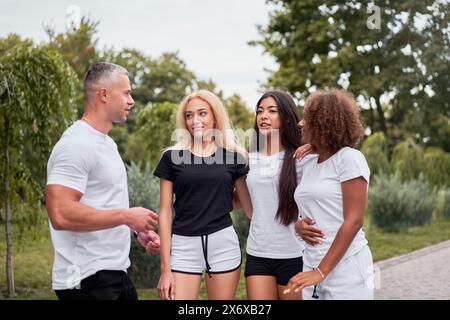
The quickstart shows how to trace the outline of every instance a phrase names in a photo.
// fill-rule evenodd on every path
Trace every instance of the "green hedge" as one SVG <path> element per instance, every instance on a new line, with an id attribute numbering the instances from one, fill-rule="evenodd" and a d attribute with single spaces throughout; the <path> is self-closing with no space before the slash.
<path id="1" fill-rule="evenodd" d="M 435 196 L 429 192 L 427 184 L 421 174 L 418 179 L 402 182 L 398 173 L 391 175 L 381 174 L 374 177 L 373 182 L 369 189 L 368 206 L 371 216 L 371 220 L 375 226 L 388 231 L 398 231 L 413 226 L 420 226 L 429 222 L 435 208 Z"/>
<path id="2" fill-rule="evenodd" d="M 379 173 L 389 173 L 391 170 L 389 163 L 387 141 L 385 135 L 381 132 L 377 132 L 372 135 L 364 140 L 361 146 L 361 151 L 364 155 L 368 163 L 372 175 L 375 175 Z"/>
<path id="3" fill-rule="evenodd" d="M 159 179 L 153 176 L 152 172 L 148 167 L 141 171 L 137 164 L 133 163 L 127 167 L 128 183 L 130 202 L 130 207 L 134 207 L 138 206 L 147 208 L 155 212 L 159 212 Z M 157 286 L 160 274 L 160 258 L 159 254 L 154 256 L 149 256 L 133 237 L 130 254 L 131 264 L 129 272 L 130 276 L 137 288 L 153 288 Z"/>
<path id="4" fill-rule="evenodd" d="M 450 219 L 450 189 L 444 189 L 439 192 L 436 211 L 438 217 L 442 217 L 446 219 Z"/>

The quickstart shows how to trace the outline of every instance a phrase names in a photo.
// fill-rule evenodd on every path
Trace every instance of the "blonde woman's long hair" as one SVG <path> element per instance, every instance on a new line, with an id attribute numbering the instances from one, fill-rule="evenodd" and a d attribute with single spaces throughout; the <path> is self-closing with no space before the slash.
<path id="1" fill-rule="evenodd" d="M 215 125 L 215 129 L 219 131 L 220 133 L 219 137 L 215 137 L 214 141 L 219 148 L 223 148 L 232 152 L 237 152 L 243 156 L 246 160 L 248 159 L 246 150 L 238 144 L 232 125 L 227 112 L 220 98 L 210 91 L 204 89 L 192 93 L 185 97 L 179 105 L 176 118 L 178 133 L 176 136 L 176 144 L 164 150 L 190 150 L 192 145 L 192 136 L 186 137 L 186 133 L 189 132 L 186 125 L 185 110 L 189 102 L 195 98 L 200 99 L 207 103 L 211 107 L 214 117 Z"/>

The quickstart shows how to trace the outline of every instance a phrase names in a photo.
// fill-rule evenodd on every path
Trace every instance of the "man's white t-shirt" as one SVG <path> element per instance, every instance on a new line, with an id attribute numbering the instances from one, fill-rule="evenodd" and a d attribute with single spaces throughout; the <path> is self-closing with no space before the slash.
<path id="1" fill-rule="evenodd" d="M 80 119 L 67 129 L 53 149 L 47 165 L 47 185 L 55 184 L 65 186 L 83 193 L 79 202 L 99 210 L 129 209 L 129 203 L 126 170 L 115 143 L 109 136 L 98 131 Z M 79 232 L 60 230 L 55 230 L 50 222 L 50 231 L 55 253 L 52 278 L 52 286 L 54 290 L 62 290 L 77 287 L 81 280 L 101 270 L 126 270 L 130 265 L 129 255 L 130 247 L 130 230 L 128 226 L 123 225 L 108 229 L 86 232 Z"/>
<path id="2" fill-rule="evenodd" d="M 252 203 L 253 211 L 247 242 L 247 253 L 253 256 L 266 258 L 281 259 L 296 258 L 302 256 L 302 252 L 304 247 L 303 241 L 298 238 L 295 231 L 294 223 L 287 226 L 280 223 L 276 217 L 279 203 L 278 190 L 279 180 L 285 152 L 283 151 L 278 153 L 268 156 L 255 152 L 249 153 L 249 163 L 250 169 L 246 180 Z M 301 179 L 303 165 L 318 156 L 308 156 L 300 161 L 296 161 L 297 184 Z"/>
<path id="3" fill-rule="evenodd" d="M 299 214 L 301 218 L 307 217 L 317 221 L 314 226 L 322 230 L 326 236 L 322 244 L 312 246 L 306 243 L 303 258 L 304 264 L 314 268 L 318 266 L 330 248 L 335 238 L 336 234 L 344 221 L 341 183 L 355 178 L 362 177 L 369 183 L 370 171 L 364 156 L 360 151 L 349 147 L 344 147 L 328 159 L 318 164 L 317 159 L 309 162 L 304 165 L 302 178 L 294 194 L 299 210 Z M 367 245 L 367 241 L 364 233 L 361 228 L 356 235 L 342 260 L 355 254 Z"/>

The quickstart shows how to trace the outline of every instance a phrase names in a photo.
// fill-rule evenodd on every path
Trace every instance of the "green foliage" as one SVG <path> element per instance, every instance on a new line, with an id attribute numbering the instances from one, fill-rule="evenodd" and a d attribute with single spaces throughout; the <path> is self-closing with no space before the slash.
<path id="1" fill-rule="evenodd" d="M 387 231 L 397 231 L 406 229 L 412 226 L 420 226 L 429 222 L 435 207 L 435 199 L 433 195 L 429 193 L 427 185 L 421 175 L 418 179 L 402 182 L 398 174 L 392 175 L 381 174 L 374 177 L 374 181 L 369 189 L 368 203 L 368 207 L 371 214 L 371 220 L 374 225 Z"/>
<path id="2" fill-rule="evenodd" d="M 129 274 L 134 284 L 138 288 L 155 288 L 158 283 L 160 275 L 160 256 L 159 254 L 152 256 L 148 255 L 134 237 L 133 237 L 130 250 L 130 255 L 131 265 L 129 269 Z"/>
<path id="3" fill-rule="evenodd" d="M 83 83 L 85 75 L 90 65 L 98 60 L 98 55 L 96 47 L 98 41 L 95 37 L 96 29 L 99 23 L 91 20 L 90 18 L 82 17 L 79 26 L 72 25 L 65 33 L 56 34 L 56 33 L 50 26 L 46 26 L 45 30 L 49 38 L 48 45 L 53 49 L 61 54 L 66 62 L 68 62 L 77 75 L 78 79 L 75 90 L 76 96 L 77 113 L 79 118 L 82 115 L 84 102 Z"/>
<path id="4" fill-rule="evenodd" d="M 175 127 L 175 117 L 171 118 L 172 123 L 166 122 L 166 113 L 171 113 L 173 108 L 171 104 L 178 105 L 181 101 L 197 84 L 215 86 L 212 81 L 206 82 L 201 81 L 197 83 L 195 76 L 186 66 L 184 62 L 174 53 L 165 53 L 155 60 L 138 50 L 125 48 L 117 52 L 111 49 L 100 53 L 100 59 L 121 65 L 128 70 L 133 90 L 132 95 L 135 103 L 124 126 L 126 131 L 113 130 L 110 135 L 119 141 L 118 145 L 123 154 L 126 161 L 137 161 L 144 165 L 149 164 L 154 165 L 159 159 L 162 149 L 172 144 L 171 135 Z M 148 130 L 156 128 L 158 139 Z M 167 126 L 166 131 L 162 133 L 163 126 Z M 160 111 L 165 108 L 171 109 L 166 111 Z"/>
<path id="5" fill-rule="evenodd" d="M 2 129 L 0 142 L 1 162 L 5 164 L 6 140 L 4 128 L 9 127 L 9 140 L 10 167 L 6 176 L 7 168 L 2 164 L 0 173 L 2 180 L 6 178 L 10 181 L 10 202 L 13 209 L 25 203 L 30 207 L 20 211 L 30 214 L 37 211 L 42 200 L 46 173 L 46 165 L 51 149 L 62 133 L 74 119 L 75 113 L 74 94 L 77 81 L 75 73 L 59 54 L 47 46 L 31 46 L 29 40 L 20 45 L 17 37 L 5 39 L 17 43 L 0 58 L 0 125 Z"/>
<path id="6" fill-rule="evenodd" d="M 361 150 L 368 162 L 369 167 L 373 176 L 379 173 L 389 173 L 390 170 L 388 156 L 387 143 L 385 135 L 381 131 L 373 134 L 364 140 L 361 146 Z"/>
<path id="7" fill-rule="evenodd" d="M 423 169 L 424 165 L 423 160 L 423 149 L 418 145 L 414 143 L 411 139 L 407 139 L 407 140 L 403 142 L 398 144 L 394 147 L 391 162 L 392 169 L 396 172 L 398 172 L 400 177 L 402 181 L 406 181 L 418 178 Z"/>
<path id="8" fill-rule="evenodd" d="M 216 84 L 210 79 L 206 81 L 200 80 L 198 80 L 196 81 L 195 90 L 200 90 L 202 89 L 210 91 L 214 93 L 221 99 L 225 98 L 224 97 L 222 90 L 220 90 L 218 89 Z"/>
<path id="9" fill-rule="evenodd" d="M 176 113 L 178 106 L 172 103 L 165 103 L 161 104 L 155 104 L 150 107 L 143 108 L 137 115 L 137 130 L 130 135 L 128 143 L 126 147 L 125 155 L 125 159 L 140 162 L 143 167 L 147 165 L 154 169 L 160 158 L 163 149 L 174 144 L 172 137 L 176 127 Z"/>
<path id="10" fill-rule="evenodd" d="M 450 186 L 450 153 L 447 153 L 439 148 L 431 147 L 425 150 L 423 162 L 423 169 L 424 175 L 426 179 L 430 186 L 443 187 Z"/>
<path id="11" fill-rule="evenodd" d="M 236 94 L 224 100 L 224 104 L 229 116 L 230 120 L 233 124 L 233 127 L 236 129 L 248 130 L 253 128 L 255 116 L 246 106 L 244 102 L 239 95 Z"/>
<path id="12" fill-rule="evenodd" d="M 129 134 L 127 128 L 125 124 L 114 124 L 114 125 L 108 134 L 114 141 L 117 145 L 119 152 L 119 154 L 123 155 L 125 154 L 126 146 L 128 143 L 129 138 Z M 131 161 L 127 161 L 128 164 Z M 124 156 L 122 156 L 124 159 L 125 160 Z"/>
<path id="13" fill-rule="evenodd" d="M 446 219 L 450 219 L 450 189 L 444 189 L 439 192 L 436 210 L 436 216 L 445 218 Z"/>
<path id="14" fill-rule="evenodd" d="M 367 239 L 373 255 L 374 262 L 376 262 L 409 253 L 416 250 L 437 244 L 450 239 L 450 220 L 439 219 L 435 220 L 432 220 L 429 225 L 417 227 L 412 227 L 401 232 L 394 233 L 376 229 L 366 232 Z"/>
<path id="15" fill-rule="evenodd" d="M 196 79 L 194 73 L 187 69 L 185 62 L 179 58 L 177 53 L 164 53 L 156 59 L 152 58 L 137 50 L 125 48 L 116 53 L 112 50 L 106 51 L 101 55 L 102 59 L 124 66 L 130 73 L 130 80 L 132 84 L 133 90 L 132 94 L 135 101 L 139 102 L 144 106 L 150 103 L 163 103 L 167 102 L 178 103 L 193 89 Z"/>
<path id="16" fill-rule="evenodd" d="M 239 241 L 242 254 L 244 257 L 246 254 L 246 247 L 247 239 L 249 231 L 250 223 L 250 219 L 248 219 L 245 213 L 241 210 L 241 211 L 232 213 L 233 224 L 236 232 L 238 236 Z"/>
<path id="17" fill-rule="evenodd" d="M 93 21 L 86 17 L 82 17 L 79 26 L 72 25 L 72 27 L 64 33 L 56 34 L 52 28 L 48 26 L 45 27 L 45 31 L 49 37 L 49 44 L 55 51 L 59 52 L 75 71 L 78 75 L 78 79 L 83 80 L 86 73 L 90 65 L 97 59 L 96 47 L 98 40 L 94 36 L 99 22 Z"/>
<path id="18" fill-rule="evenodd" d="M 159 179 L 153 176 L 152 171 L 147 167 L 142 171 L 136 163 L 133 162 L 129 165 L 127 165 L 127 170 L 128 186 L 130 203 L 130 207 L 144 207 L 156 212 L 159 212 Z"/>
<path id="19" fill-rule="evenodd" d="M 426 130 L 425 136 L 429 137 L 429 140 L 427 141 L 427 145 L 440 147 L 446 152 L 450 152 L 450 124 L 449 111 L 447 111 L 447 115 L 443 114 L 435 114 L 431 117 L 423 118 L 421 122 L 422 126 L 418 127 L 418 132 Z M 423 126 L 424 122 L 428 125 Z"/>
<path id="20" fill-rule="evenodd" d="M 145 207 L 155 212 L 159 212 L 159 179 L 153 176 L 152 172 L 148 167 L 141 171 L 138 165 L 132 163 L 127 166 L 128 185 L 130 201 L 130 207 Z M 151 288 L 156 286 L 159 279 L 160 261 L 159 255 L 151 256 L 147 254 L 139 243 L 133 237 L 130 253 L 131 264 L 130 271 L 130 276 L 137 287 L 146 288 Z"/>
<path id="21" fill-rule="evenodd" d="M 8 286 L 8 294 L 11 298 L 15 294 L 13 270 L 13 245 L 10 231 L 12 220 L 20 226 L 21 233 L 39 226 L 42 216 L 39 209 L 42 201 L 47 160 L 55 141 L 73 118 L 74 114 L 74 90 L 77 79 L 75 74 L 71 68 L 58 53 L 52 50 L 47 46 L 32 46 L 30 42 L 26 40 L 21 46 L 20 39 L 13 35 L 1 43 L 5 54 L 0 57 L 0 126 L 1 130 L 0 135 L 0 160 L 2 164 L 0 171 L 0 176 L 2 183 L 1 191 L 4 199 L 3 203 L 7 233 L 6 269 Z"/>
<path id="22" fill-rule="evenodd" d="M 156 60 L 150 60 L 147 65 L 150 71 L 142 76 L 140 85 L 141 86 L 135 89 L 134 94 L 137 100 L 146 103 L 150 102 L 155 103 L 162 103 L 167 102 L 178 103 L 191 91 L 196 76 L 190 71 L 188 70 L 184 61 L 180 59 L 176 53 L 164 53 Z"/>
<path id="23" fill-rule="evenodd" d="M 9 51 L 17 49 L 19 47 L 30 47 L 34 46 L 32 41 L 28 39 L 24 40 L 21 39 L 19 35 L 15 34 L 10 34 L 6 37 L 0 39 L 0 57 L 1 57 L 5 56 L 8 52 Z"/>
<path id="24" fill-rule="evenodd" d="M 385 133 L 391 130 L 391 139 L 402 140 L 409 136 L 414 136 L 415 141 L 430 146 L 438 146 L 447 151 L 449 146 L 450 92 L 448 88 L 450 81 L 450 39 L 447 31 L 450 6 L 443 1 L 428 0 L 419 2 L 389 1 L 372 2 L 359 0 L 354 1 L 314 0 L 268 0 L 273 7 L 268 24 L 259 27 L 260 39 L 251 43 L 263 47 L 280 66 L 269 77 L 266 86 L 286 89 L 302 102 L 315 88 L 344 87 L 366 102 L 370 109 L 363 114 L 372 132 L 381 131 Z M 373 3 L 379 7 L 380 29 L 369 29 L 367 23 L 373 12 L 368 11 Z M 425 18 L 427 22 L 422 28 L 418 28 L 416 21 Z M 384 97 L 391 96 L 388 104 L 382 103 Z M 445 136 L 434 134 L 440 130 L 445 132 Z"/>

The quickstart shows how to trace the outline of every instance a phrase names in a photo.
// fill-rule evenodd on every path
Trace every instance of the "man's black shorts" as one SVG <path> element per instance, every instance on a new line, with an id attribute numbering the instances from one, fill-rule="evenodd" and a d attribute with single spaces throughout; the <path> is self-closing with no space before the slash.
<path id="1" fill-rule="evenodd" d="M 82 280 L 79 289 L 55 290 L 57 297 L 61 300 L 138 300 L 137 292 L 127 273 L 123 271 L 102 270 Z"/>

